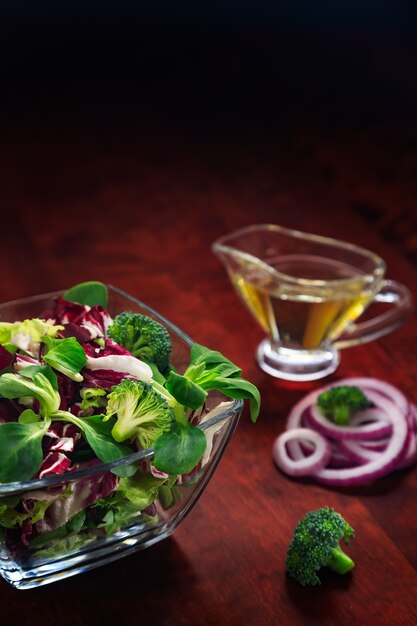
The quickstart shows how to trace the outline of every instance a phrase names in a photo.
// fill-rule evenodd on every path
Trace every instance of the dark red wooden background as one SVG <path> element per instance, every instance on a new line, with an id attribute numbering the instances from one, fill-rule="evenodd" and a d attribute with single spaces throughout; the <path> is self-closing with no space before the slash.
<path id="1" fill-rule="evenodd" d="M 271 222 L 348 240 L 374 250 L 387 260 L 387 276 L 407 284 L 417 301 L 417 140 L 414 35 L 405 22 L 375 29 L 370 21 L 361 27 L 289 28 L 274 26 L 157 28 L 130 21 L 24 20 L 2 24 L 1 177 L 0 301 L 68 287 L 83 280 L 96 279 L 111 283 L 147 302 L 200 342 L 225 352 L 261 390 L 263 405 L 259 422 L 251 424 L 246 406 L 237 430 L 207 490 L 173 537 L 145 551 L 89 573 L 39 589 L 19 592 L 0 582 L 0 624 L 77 626 L 83 624 L 257 626 L 311 624 L 417 624 L 417 471 L 414 467 L 359 490 L 336 490 L 286 478 L 275 468 L 270 451 L 292 405 L 318 383 L 299 385 L 272 380 L 255 365 L 254 352 L 262 334 L 238 300 L 218 259 L 211 252 L 212 243 L 219 235 L 250 223 Z M 307 510 L 326 504 L 336 507 L 357 530 L 349 551 L 358 567 L 344 578 L 327 575 L 321 588 L 303 589 L 285 577 L 285 552 L 295 523 Z M 388 379 L 417 403 L 417 331 L 415 314 L 405 326 L 377 342 L 343 351 L 341 365 L 333 378 L 361 375 Z"/>

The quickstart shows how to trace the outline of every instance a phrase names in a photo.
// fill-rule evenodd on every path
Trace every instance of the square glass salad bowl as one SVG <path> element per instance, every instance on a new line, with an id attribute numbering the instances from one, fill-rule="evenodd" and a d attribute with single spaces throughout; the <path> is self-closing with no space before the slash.
<path id="1" fill-rule="evenodd" d="M 233 400 L 217 392 L 210 392 L 203 411 L 194 422 L 206 435 L 206 451 L 197 466 L 188 474 L 167 477 L 157 472 L 152 464 L 154 452 L 152 448 L 139 450 L 126 457 L 107 463 L 86 464 L 80 469 L 19 482 L 0 483 L 0 575 L 17 589 L 38 587 L 95 568 L 148 547 L 171 535 L 195 504 L 211 477 L 237 425 L 243 406 L 243 400 Z M 150 316 L 162 324 L 169 332 L 172 343 L 171 362 L 179 373 L 183 373 L 189 363 L 192 340 L 173 324 L 140 301 L 109 284 L 107 310 L 111 317 L 126 310 Z M 0 305 L 0 322 L 14 322 L 41 316 L 42 312 L 50 309 L 55 297 L 62 297 L 62 291 L 7 302 Z M 140 475 L 140 487 L 129 492 L 128 484 Z M 29 511 L 33 512 L 29 524 L 24 514 Z"/>

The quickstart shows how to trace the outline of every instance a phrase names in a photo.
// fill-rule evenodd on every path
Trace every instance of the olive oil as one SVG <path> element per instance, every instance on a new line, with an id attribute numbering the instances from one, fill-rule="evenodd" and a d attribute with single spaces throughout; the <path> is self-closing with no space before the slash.
<path id="1" fill-rule="evenodd" d="M 239 266 L 229 270 L 231 280 L 243 302 L 261 326 L 272 338 L 275 342 L 290 348 L 314 349 L 340 336 L 346 329 L 364 310 L 374 295 L 369 289 L 364 275 L 358 274 L 358 270 L 346 264 L 328 258 L 309 255 L 287 255 L 265 261 L 268 267 L 258 264 L 241 261 Z"/>

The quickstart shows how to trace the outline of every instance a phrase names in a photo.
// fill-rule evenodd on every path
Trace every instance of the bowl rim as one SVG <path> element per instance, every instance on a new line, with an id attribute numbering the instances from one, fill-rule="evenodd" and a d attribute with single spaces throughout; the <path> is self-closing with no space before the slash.
<path id="1" fill-rule="evenodd" d="M 52 475 L 43 478 L 5 483 L 0 483 L 0 498 L 12 494 L 17 494 L 37 489 L 56 486 L 62 483 L 69 483 L 90 476 L 106 472 L 116 468 L 136 462 L 153 459 L 154 448 L 148 448 L 116 460 L 105 463 L 99 463 L 77 471 L 69 471 L 62 474 Z M 193 339 L 173 323 L 150 306 L 126 292 L 111 284 L 105 283 L 110 293 L 113 292 L 127 299 L 149 313 L 178 336 L 190 347 L 195 343 Z M 225 409 L 197 426 L 204 431 L 234 416 L 239 416 L 244 404 L 243 399 L 231 399 Z M 65 289 L 30 296 L 0 303 L 0 311 L 4 307 L 26 303 L 30 304 L 43 299 L 51 299 L 62 296 Z"/>

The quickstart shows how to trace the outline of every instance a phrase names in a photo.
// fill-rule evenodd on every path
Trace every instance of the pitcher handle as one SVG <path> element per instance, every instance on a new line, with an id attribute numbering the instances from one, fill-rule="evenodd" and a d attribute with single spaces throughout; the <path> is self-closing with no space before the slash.
<path id="1" fill-rule="evenodd" d="M 384 280 L 380 290 L 371 301 L 393 304 L 390 309 L 368 320 L 351 325 L 344 333 L 340 339 L 332 342 L 333 346 L 340 349 L 368 342 L 387 334 L 403 324 L 413 309 L 412 296 L 407 287 L 397 281 L 391 280 Z"/>

